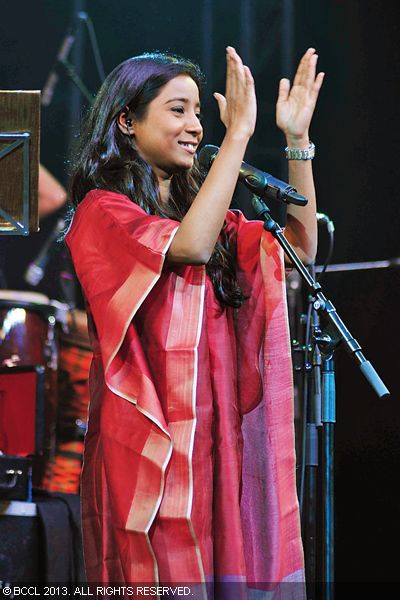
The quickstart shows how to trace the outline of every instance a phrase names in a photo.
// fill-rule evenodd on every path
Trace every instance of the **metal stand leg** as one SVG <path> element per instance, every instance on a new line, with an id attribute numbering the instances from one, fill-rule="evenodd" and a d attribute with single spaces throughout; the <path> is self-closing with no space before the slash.
<path id="1" fill-rule="evenodd" d="M 323 488 L 324 492 L 323 505 L 323 574 L 324 600 L 333 600 L 334 596 L 334 424 L 336 420 L 335 413 L 335 391 L 334 364 L 333 355 L 328 358 L 323 359 L 322 386 L 322 411 L 323 433 Z"/>
<path id="2" fill-rule="evenodd" d="M 304 530 L 303 536 L 304 540 L 304 549 L 306 560 L 305 564 L 306 572 L 307 596 L 308 600 L 316 600 L 317 560 L 317 541 L 318 537 L 317 530 L 318 480 L 318 432 L 314 423 L 307 423 L 307 432 L 306 483 L 305 487 L 306 491 Z"/>

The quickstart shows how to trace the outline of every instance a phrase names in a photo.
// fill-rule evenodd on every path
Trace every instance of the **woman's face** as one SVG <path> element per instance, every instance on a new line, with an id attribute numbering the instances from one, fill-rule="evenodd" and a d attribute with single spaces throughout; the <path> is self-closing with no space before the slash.
<path id="1" fill-rule="evenodd" d="M 134 121 L 132 126 L 135 143 L 140 155 L 150 164 L 159 179 L 167 179 L 174 173 L 182 169 L 189 169 L 193 166 L 194 158 L 197 148 L 203 137 L 203 132 L 200 120 L 200 104 L 198 87 L 191 77 L 184 75 L 179 75 L 171 80 L 162 88 L 160 94 L 149 104 L 145 119 L 138 121 Z"/>

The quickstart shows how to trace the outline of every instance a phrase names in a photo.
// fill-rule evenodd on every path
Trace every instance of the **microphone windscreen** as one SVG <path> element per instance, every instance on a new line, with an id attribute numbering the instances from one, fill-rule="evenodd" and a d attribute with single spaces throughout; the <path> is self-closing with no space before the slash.
<path id="1" fill-rule="evenodd" d="M 199 153 L 198 160 L 201 166 L 207 170 L 211 167 L 212 163 L 219 151 L 219 147 L 212 145 L 206 145 L 201 149 Z"/>

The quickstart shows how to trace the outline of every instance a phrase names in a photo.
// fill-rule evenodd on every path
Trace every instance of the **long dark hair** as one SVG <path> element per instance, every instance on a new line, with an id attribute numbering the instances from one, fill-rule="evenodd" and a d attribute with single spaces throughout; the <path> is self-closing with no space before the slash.
<path id="1" fill-rule="evenodd" d="M 149 105 L 168 81 L 180 75 L 189 75 L 201 91 L 205 79 L 198 65 L 176 55 L 154 52 L 130 58 L 116 67 L 105 80 L 83 125 L 76 160 L 72 170 L 71 189 L 72 202 L 76 207 L 90 190 L 98 188 L 117 192 L 126 195 L 148 213 L 181 221 L 192 203 L 205 177 L 196 161 L 191 169 L 178 171 L 172 176 L 168 203 L 161 203 L 158 182 L 152 168 L 138 153 L 129 136 L 122 133 L 117 124 L 120 113 L 126 113 L 137 121 L 144 119 Z M 224 227 L 206 268 L 221 306 L 240 307 L 245 299 L 237 282 L 235 267 L 234 244 L 227 237 Z"/>

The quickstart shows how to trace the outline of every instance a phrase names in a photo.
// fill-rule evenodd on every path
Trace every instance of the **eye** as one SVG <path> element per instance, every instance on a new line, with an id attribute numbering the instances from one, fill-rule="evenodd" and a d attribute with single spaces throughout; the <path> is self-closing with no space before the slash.
<path id="1" fill-rule="evenodd" d="M 184 108 L 182 107 L 173 107 L 171 110 L 180 114 L 184 114 Z"/>
<path id="2" fill-rule="evenodd" d="M 196 116 L 200 122 L 203 120 L 203 114 L 201 113 L 196 113 Z"/>

